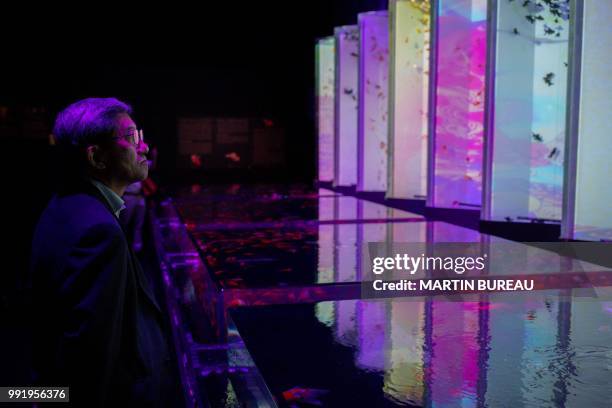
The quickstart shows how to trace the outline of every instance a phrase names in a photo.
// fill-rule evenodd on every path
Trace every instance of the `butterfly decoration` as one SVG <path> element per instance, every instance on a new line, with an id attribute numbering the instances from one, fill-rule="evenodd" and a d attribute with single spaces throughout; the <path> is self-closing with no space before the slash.
<path id="1" fill-rule="evenodd" d="M 557 149 L 556 147 L 552 149 L 548 156 L 549 159 L 556 159 L 559 155 L 560 154 L 559 149 Z"/>
<path id="2" fill-rule="evenodd" d="M 545 23 L 544 28 L 544 34 L 547 35 L 552 35 L 556 34 L 556 31 L 547 25 Z"/>
<path id="3" fill-rule="evenodd" d="M 546 85 L 550 86 L 554 85 L 553 80 L 555 76 L 555 74 L 551 72 L 549 72 L 543 77 L 543 81 L 547 84 Z"/>

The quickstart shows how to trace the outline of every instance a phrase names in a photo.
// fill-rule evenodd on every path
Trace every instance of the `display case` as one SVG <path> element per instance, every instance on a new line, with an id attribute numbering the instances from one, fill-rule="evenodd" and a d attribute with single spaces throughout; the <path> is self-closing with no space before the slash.
<path id="1" fill-rule="evenodd" d="M 358 170 L 357 191 L 370 191 L 385 192 L 387 187 L 388 99 L 389 53 L 389 38 L 388 11 L 376 11 L 358 14 L 359 30 L 359 60 L 358 121 Z"/>
<path id="2" fill-rule="evenodd" d="M 357 135 L 358 93 L 359 29 L 357 25 L 335 27 L 335 44 L 336 48 L 335 61 L 336 66 L 335 77 L 335 138 L 334 185 L 345 187 L 357 185 Z"/>
<path id="3" fill-rule="evenodd" d="M 610 100 L 612 89 L 608 64 L 612 59 L 610 52 L 612 48 L 612 29 L 609 24 L 612 19 L 612 1 L 578 1 L 572 4 L 575 18 L 570 22 L 572 27 L 570 61 L 570 106 L 568 110 L 568 122 L 569 126 L 565 172 L 565 190 L 562 233 L 563 238 L 586 240 L 612 240 L 612 186 L 609 181 L 612 170 L 612 163 L 610 156 L 612 149 L 612 107 Z"/>
<path id="4" fill-rule="evenodd" d="M 389 120 L 388 182 L 387 194 L 388 198 L 424 199 L 427 192 L 427 165 L 429 54 L 430 28 L 430 0 L 390 0 L 389 5 L 390 39 Z"/>
<path id="5" fill-rule="evenodd" d="M 333 182 L 334 174 L 334 98 L 335 88 L 334 84 L 335 76 L 335 40 L 333 36 L 323 38 L 318 40 L 315 47 L 316 114 L 317 118 L 318 154 L 318 181 Z"/>
<path id="6" fill-rule="evenodd" d="M 436 51 L 433 60 L 432 89 L 430 106 L 431 118 L 427 205 L 433 207 L 479 209 L 482 195 L 482 166 L 486 54 L 487 0 L 439 0 L 434 13 L 434 40 L 432 45 Z"/>
<path id="7" fill-rule="evenodd" d="M 493 20 L 489 27 L 489 37 L 494 51 L 489 54 L 489 103 L 483 202 L 483 219 L 492 221 L 557 222 L 561 220 L 563 180 L 563 160 L 565 147 L 567 94 L 569 21 L 569 0 L 536 3 L 515 1 L 497 1 L 491 3 Z"/>

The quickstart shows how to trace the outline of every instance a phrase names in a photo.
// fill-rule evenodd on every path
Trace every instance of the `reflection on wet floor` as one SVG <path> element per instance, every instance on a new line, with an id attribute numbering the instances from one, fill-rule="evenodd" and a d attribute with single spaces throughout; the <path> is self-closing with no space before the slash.
<path id="1" fill-rule="evenodd" d="M 330 390 L 324 404 L 332 406 L 376 406 L 395 405 L 439 406 L 607 406 L 612 396 L 612 309 L 609 304 L 592 299 L 563 298 L 560 291 L 547 291 L 524 302 L 512 301 L 503 294 L 483 295 L 480 302 L 453 302 L 443 299 L 344 300 L 305 305 L 293 305 L 240 308 L 232 311 L 232 316 L 254 359 L 273 392 L 280 392 L 294 383 L 304 387 Z"/>
<path id="2" fill-rule="evenodd" d="M 427 221 L 421 216 L 351 197 L 333 196 L 320 191 L 319 195 L 308 197 L 306 207 L 304 198 L 274 197 L 274 209 L 284 208 L 281 212 L 268 211 L 271 200 L 258 199 L 252 202 L 247 199 L 237 200 L 238 208 L 223 202 L 224 222 L 216 222 L 213 216 L 200 223 L 201 208 L 210 211 L 209 205 L 183 204 L 178 200 L 177 206 L 202 254 L 207 267 L 218 286 L 226 290 L 301 286 L 340 283 L 357 283 L 372 279 L 373 275 L 363 272 L 361 262 L 365 259 L 368 242 L 391 243 L 478 243 L 480 252 L 488 252 L 491 268 L 489 275 L 527 275 L 546 272 L 554 273 L 577 269 L 564 267 L 561 258 L 553 254 L 525 245 L 486 235 L 473 230 L 438 221 Z M 308 208 L 318 214 L 317 219 L 296 221 L 301 208 Z M 266 217 L 255 216 L 244 208 L 256 208 L 256 213 Z"/>
<path id="3" fill-rule="evenodd" d="M 575 406 L 598 406 L 612 398 L 608 379 L 612 373 L 612 313 L 610 268 L 562 257 L 552 251 L 516 243 L 444 222 L 427 220 L 419 215 L 325 190 L 314 192 L 302 187 L 259 186 L 251 189 L 238 186 L 193 189 L 180 192 L 174 201 L 161 204 L 155 225 L 158 250 L 170 270 L 164 277 L 168 290 L 175 295 L 178 303 L 173 319 L 183 338 L 184 363 L 200 383 L 213 384 L 220 401 L 263 401 L 273 407 L 270 390 L 281 404 L 288 398 L 307 395 L 327 406 Z M 516 293 L 476 293 L 468 297 L 455 296 L 401 297 L 379 300 L 362 299 L 361 285 L 374 279 L 368 266 L 372 255 L 369 243 L 378 243 L 391 253 L 398 253 L 411 245 L 421 245 L 428 254 L 447 249 L 437 244 L 472 245 L 475 251 L 488 254 L 488 268 L 481 274 L 498 277 L 539 277 L 541 285 L 526 297 Z"/>
<path id="4" fill-rule="evenodd" d="M 279 196 L 271 200 L 244 200 L 215 202 L 224 209 L 221 215 L 212 204 L 192 202 L 186 204 L 177 199 L 177 207 L 203 254 L 208 267 L 222 288 L 249 288 L 338 282 L 330 273 L 329 254 L 336 249 L 357 256 L 358 239 L 377 240 L 380 234 L 384 241 L 387 229 L 396 224 L 395 229 L 409 228 L 412 223 L 423 223 L 425 217 L 347 196 L 335 196 L 321 190 L 318 195 L 298 198 Z M 342 276 L 338 276 L 339 281 L 347 281 Z"/>

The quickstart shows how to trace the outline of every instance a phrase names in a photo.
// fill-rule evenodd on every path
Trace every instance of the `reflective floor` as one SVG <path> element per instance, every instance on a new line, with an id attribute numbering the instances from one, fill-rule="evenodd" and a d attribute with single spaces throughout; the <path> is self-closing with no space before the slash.
<path id="1" fill-rule="evenodd" d="M 550 291 L 524 302 L 516 302 L 503 294 L 483 296 L 481 302 L 462 303 L 433 298 L 424 299 L 352 300 L 321 302 L 315 304 L 256 307 L 233 309 L 231 314 L 250 352 L 272 391 L 278 394 L 297 386 L 304 389 L 324 390 L 319 399 L 326 406 L 412 406 L 461 407 L 468 406 L 599 407 L 610 406 L 612 393 L 612 303 L 589 300 L 560 300 L 558 291 Z"/>
<path id="2" fill-rule="evenodd" d="M 169 269 L 165 282 L 178 301 L 174 321 L 183 340 L 185 371 L 191 374 L 221 406 L 240 406 L 251 403 L 262 406 L 437 406 L 441 407 L 498 406 L 570 407 L 612 406 L 612 269 L 560 256 L 552 250 L 513 242 L 405 211 L 325 190 L 312 191 L 303 186 L 234 186 L 205 188 L 196 186 L 178 192 L 172 202 L 164 203 L 158 214 L 156 240 Z M 472 293 L 469 297 L 404 295 L 376 300 L 363 298 L 362 285 L 372 281 L 369 243 L 383 243 L 386 251 L 400 251 L 395 245 L 427 244 L 427 251 L 438 251 L 436 245 L 469 244 L 490 257 L 483 275 L 508 278 L 537 277 L 536 291 L 528 293 Z"/>
<path id="3" fill-rule="evenodd" d="M 354 273 L 329 275 L 333 266 L 328 264 L 335 251 L 348 252 L 350 256 L 357 257 L 356 250 L 364 238 L 385 240 L 388 231 L 396 230 L 395 234 L 424 234 L 427 227 L 423 216 L 347 196 L 340 196 L 328 190 L 321 190 L 316 194 L 299 193 L 298 197 L 278 194 L 261 197 L 255 194 L 250 199 L 244 191 L 237 200 L 234 193 L 225 198 L 217 191 L 212 200 L 200 192 L 201 201 L 195 200 L 192 194 L 176 198 L 176 207 L 204 256 L 205 262 L 221 288 L 256 288 L 293 285 L 308 285 L 322 283 L 356 281 Z M 445 224 L 447 229 L 463 230 L 449 224 Z"/>

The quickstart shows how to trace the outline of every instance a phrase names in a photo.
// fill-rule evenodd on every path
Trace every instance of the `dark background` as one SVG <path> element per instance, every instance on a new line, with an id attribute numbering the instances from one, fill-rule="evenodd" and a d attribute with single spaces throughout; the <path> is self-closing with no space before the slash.
<path id="1" fill-rule="evenodd" d="M 137 121 L 146 131 L 146 137 L 159 145 L 162 170 L 167 173 L 172 170 L 176 143 L 176 116 L 188 114 L 267 117 L 279 121 L 287 131 L 286 155 L 291 177 L 311 180 L 315 174 L 314 101 L 314 44 L 317 38 L 333 34 L 334 25 L 356 24 L 357 12 L 386 8 L 386 0 L 315 0 L 306 2 L 244 1 L 226 2 L 223 6 L 210 2 L 200 3 L 204 8 L 165 8 L 134 10 L 101 8 L 80 16 L 65 15 L 59 19 L 33 16 L 4 37 L 16 39 L 5 45 L 1 83 L 0 104 L 17 107 L 45 107 L 50 127 L 57 111 L 74 101 L 89 96 L 114 96 L 133 105 Z"/>
<path id="2" fill-rule="evenodd" d="M 32 230 L 52 191 L 53 164 L 49 157 L 49 147 L 44 135 L 50 133 L 56 113 L 71 102 L 90 96 L 114 96 L 133 105 L 135 119 L 146 131 L 146 138 L 159 148 L 159 176 L 161 183 L 170 186 L 181 184 L 182 178 L 176 171 L 176 118 L 182 115 L 268 117 L 283 126 L 286 135 L 285 152 L 287 167 L 279 174 L 251 174 L 249 180 L 272 179 L 312 183 L 315 176 L 314 45 L 317 38 L 333 34 L 333 26 L 356 24 L 356 13 L 387 8 L 385 0 L 315 0 L 304 2 L 202 2 L 192 9 L 166 2 L 161 5 L 150 3 L 137 9 L 109 3 L 58 9 L 56 5 L 45 10 L 32 3 L 18 11 L 3 11 L 0 23 L 0 164 L 3 211 L 3 252 L 0 282 L 0 316 L 2 320 L 0 363 L 0 385 L 19 385 L 24 383 L 27 369 L 27 326 L 36 323 L 25 319 L 28 293 L 24 289 Z"/>

